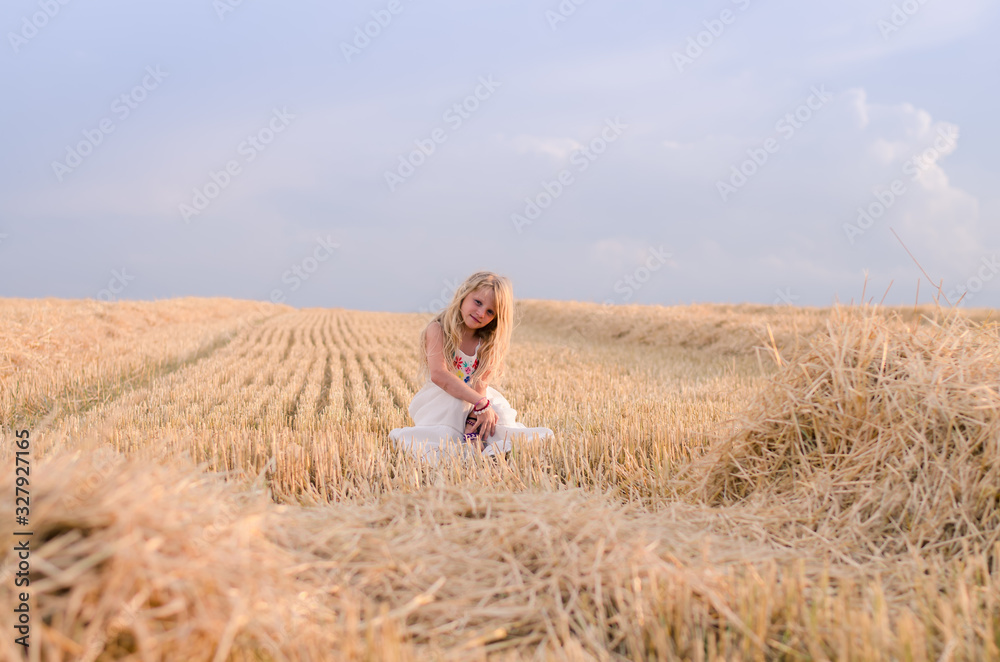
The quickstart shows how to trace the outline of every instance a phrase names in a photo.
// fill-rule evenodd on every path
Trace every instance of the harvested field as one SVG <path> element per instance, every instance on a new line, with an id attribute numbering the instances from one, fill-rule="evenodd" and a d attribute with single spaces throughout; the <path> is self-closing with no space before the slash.
<path id="1" fill-rule="evenodd" d="M 13 511 L 15 430 L 31 431 L 33 641 L 43 659 L 230 660 L 591 660 L 973 660 L 1000 659 L 1000 338 L 989 312 L 858 307 L 820 310 L 753 306 L 610 307 L 581 303 L 520 301 L 506 378 L 497 384 L 527 425 L 545 425 L 557 433 L 549 443 L 519 445 L 508 461 L 426 466 L 390 447 L 388 430 L 409 424 L 406 408 L 417 389 L 418 334 L 429 316 L 288 307 L 239 301 L 186 299 L 144 303 L 0 300 L 4 431 L 1 505 Z M 7 553 L 0 602 L 14 604 L 15 555 Z M 0 657 L 18 659 L 10 636 L 0 642 Z M 10 528 L 0 531 L 0 545 L 13 549 Z M 13 632 L 9 609 L 0 626 Z"/>

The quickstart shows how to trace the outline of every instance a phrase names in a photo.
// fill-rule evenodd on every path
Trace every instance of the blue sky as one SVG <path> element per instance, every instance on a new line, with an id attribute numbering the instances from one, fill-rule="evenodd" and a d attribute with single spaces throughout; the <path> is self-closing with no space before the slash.
<path id="1" fill-rule="evenodd" d="M 921 274 L 901 240 L 952 301 L 966 288 L 969 306 L 1000 306 L 997 90 L 999 6 L 986 0 L 849 0 L 835 4 L 745 0 L 698 3 L 575 1 L 270 3 L 254 0 L 183 0 L 155 3 L 13 0 L 0 9 L 3 138 L 0 165 L 0 296 L 147 299 L 194 295 L 280 300 L 293 305 L 400 311 L 429 310 L 470 272 L 487 268 L 511 277 L 517 297 L 624 303 L 754 302 L 820 305 L 860 298 L 868 273 L 867 295 L 893 303 L 913 303 Z M 928 302 L 932 287 L 924 280 L 919 297 Z"/>

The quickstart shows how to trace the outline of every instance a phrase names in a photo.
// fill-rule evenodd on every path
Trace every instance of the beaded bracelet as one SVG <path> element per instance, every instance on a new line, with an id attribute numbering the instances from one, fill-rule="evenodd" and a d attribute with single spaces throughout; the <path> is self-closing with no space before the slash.
<path id="1" fill-rule="evenodd" d="M 486 398 L 486 404 L 484 405 L 480 408 L 473 408 L 472 413 L 475 414 L 481 413 L 481 412 L 486 410 L 490 405 L 490 401 Z"/>

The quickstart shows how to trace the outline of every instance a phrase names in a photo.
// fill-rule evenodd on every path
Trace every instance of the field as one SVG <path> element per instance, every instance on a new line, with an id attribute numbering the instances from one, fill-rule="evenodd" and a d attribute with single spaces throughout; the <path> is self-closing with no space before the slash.
<path id="1" fill-rule="evenodd" d="M 522 660 L 1000 660 L 1000 336 L 988 310 L 957 313 L 929 307 L 889 310 L 869 306 L 818 310 L 758 306 L 610 307 L 587 303 L 519 301 L 507 376 L 495 385 L 518 411 L 518 420 L 557 432 L 547 443 L 520 443 L 509 459 L 426 466 L 392 448 L 388 430 L 409 425 L 407 406 L 418 388 L 418 336 L 429 315 L 311 309 L 220 299 L 117 302 L 0 299 L 0 411 L 4 422 L 0 500 L 4 513 L 14 513 L 15 431 L 30 431 L 32 660 Z M 20 660 L 11 609 L 2 610 L 0 658 Z M 0 602 L 16 605 L 16 555 L 6 552 Z M 16 544 L 11 524 L 0 531 L 4 550 Z"/>

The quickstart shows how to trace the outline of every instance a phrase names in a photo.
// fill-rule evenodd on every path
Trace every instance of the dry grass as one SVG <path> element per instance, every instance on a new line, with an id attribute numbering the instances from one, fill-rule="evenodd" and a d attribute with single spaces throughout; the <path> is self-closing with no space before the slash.
<path id="1" fill-rule="evenodd" d="M 0 299 L 0 419 L 7 425 L 31 423 L 54 408 L 81 410 L 116 397 L 120 392 L 204 356 L 229 340 L 231 334 L 270 316 L 291 311 L 291 307 L 227 299 L 177 299 L 161 302 L 104 302 L 93 300 L 48 299 Z"/>
<path id="2" fill-rule="evenodd" d="M 387 430 L 408 424 L 405 407 L 418 388 L 416 338 L 427 316 L 328 310 L 286 311 L 233 302 L 229 310 L 198 316 L 196 303 L 157 337 L 156 324 L 121 325 L 117 358 L 84 342 L 57 365 L 43 357 L 51 348 L 23 344 L 39 327 L 21 322 L 18 367 L 4 376 L 18 388 L 4 410 L 31 416 L 34 455 L 32 524 L 41 534 L 32 553 L 36 633 L 45 659 L 81 659 L 90 645 L 106 659 L 169 660 L 790 659 L 1000 659 L 996 328 L 982 323 L 984 312 L 952 320 L 941 311 L 805 310 L 719 306 L 622 308 L 618 317 L 593 304 L 521 301 L 508 379 L 498 385 L 528 425 L 547 425 L 558 432 L 550 443 L 520 445 L 509 461 L 427 466 L 392 449 Z M 84 393 L 103 378 L 119 385 L 85 406 L 69 406 L 46 393 Z M 5 443 L 1 508 L 10 509 L 12 459 Z M 159 316 L 178 302 L 157 302 L 145 313 Z M 770 350 L 773 336 L 782 365 L 763 363 Z M 11 581 L 4 578 L 0 601 L 10 602 Z M 89 371 L 95 356 L 106 361 L 99 376 Z M 60 409 L 42 423 L 46 403 Z"/>
<path id="3" fill-rule="evenodd" d="M 828 323 L 828 329 L 809 346 L 779 360 L 784 368 L 760 394 L 739 432 L 717 445 L 707 472 L 702 463 L 692 469 L 702 498 L 711 503 L 732 503 L 747 498 L 784 504 L 797 514 L 794 519 L 828 541 L 841 540 L 845 551 L 875 556 L 912 551 L 960 552 L 964 547 L 991 550 L 1000 540 L 1000 332 L 996 324 L 979 324 L 957 317 L 918 327 L 858 310 L 840 309 Z"/>
<path id="4" fill-rule="evenodd" d="M 154 659 L 193 660 L 323 659 L 323 653 L 353 637 L 360 650 L 366 636 L 395 636 L 390 624 L 366 623 L 367 630 L 324 607 L 314 586 L 295 576 L 300 554 L 271 540 L 273 525 L 283 515 L 263 490 L 237 491 L 218 478 L 176 460 L 164 463 L 153 457 L 126 459 L 111 450 L 86 446 L 77 452 L 56 455 L 36 470 L 32 488 L 32 569 L 30 590 L 35 602 L 33 645 L 41 647 L 42 660 Z M 4 637 L 0 649 L 4 659 L 19 659 L 12 637 Z M 3 588 L 4 604 L 15 604 L 9 594 L 11 570 L 6 569 Z M 0 541 L 9 550 L 16 542 L 8 531 L 3 531 Z M 11 476 L 4 476 L 3 494 L 13 493 Z M 8 609 L 4 610 L 4 627 L 13 632 Z M 308 631 L 307 641 L 296 637 Z"/>

